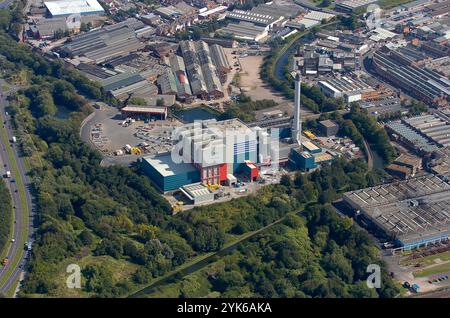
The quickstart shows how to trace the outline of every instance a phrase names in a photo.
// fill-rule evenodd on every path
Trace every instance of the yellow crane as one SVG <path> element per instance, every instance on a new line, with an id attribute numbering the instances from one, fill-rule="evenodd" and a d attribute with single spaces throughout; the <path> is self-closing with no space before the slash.
<path id="1" fill-rule="evenodd" d="M 307 130 L 305 130 L 304 133 L 307 137 L 311 139 L 315 139 L 316 137 L 311 131 Z"/>
<path id="2" fill-rule="evenodd" d="M 136 147 L 132 147 L 131 152 L 136 155 L 142 154 L 140 153 L 142 152 L 140 148 Z"/>
<path id="3" fill-rule="evenodd" d="M 217 190 L 220 186 L 219 184 L 208 184 L 208 188 L 213 192 Z"/>
<path id="4" fill-rule="evenodd" d="M 183 209 L 184 208 L 180 205 L 173 205 L 172 208 L 172 213 L 175 214 L 181 212 Z"/>

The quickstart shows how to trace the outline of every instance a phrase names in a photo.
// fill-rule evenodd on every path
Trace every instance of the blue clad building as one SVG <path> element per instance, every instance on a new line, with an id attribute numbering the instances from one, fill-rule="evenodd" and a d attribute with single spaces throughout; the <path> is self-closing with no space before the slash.
<path id="1" fill-rule="evenodd" d="M 161 191 L 166 192 L 176 190 L 185 185 L 200 182 L 200 173 L 198 169 L 196 169 L 194 165 L 189 163 L 174 163 L 171 158 L 171 154 L 163 154 L 165 155 L 144 157 L 142 160 L 142 168 L 144 171 Z"/>

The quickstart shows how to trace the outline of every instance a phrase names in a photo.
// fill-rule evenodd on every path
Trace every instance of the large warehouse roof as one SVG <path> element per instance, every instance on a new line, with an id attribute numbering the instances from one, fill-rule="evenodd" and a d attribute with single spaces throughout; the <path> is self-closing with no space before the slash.
<path id="1" fill-rule="evenodd" d="M 76 14 L 99 13 L 104 12 L 103 7 L 95 0 L 60 0 L 62 1 L 43 2 L 51 14 L 52 16 L 65 15 Z"/>
<path id="2" fill-rule="evenodd" d="M 175 176 L 179 174 L 186 174 L 192 172 L 196 172 L 197 170 L 193 164 L 189 163 L 175 163 L 172 159 L 171 154 L 163 154 L 165 155 L 153 156 L 148 156 L 143 158 L 143 160 L 147 161 L 160 175 L 164 177 Z"/>
<path id="3" fill-rule="evenodd" d="M 430 239 L 442 237 L 450 234 L 450 185 L 446 182 L 433 175 L 427 175 L 411 179 L 344 193 L 344 199 L 353 209 L 358 210 L 376 224 L 388 234 L 394 236 L 407 246 L 416 244 Z"/>

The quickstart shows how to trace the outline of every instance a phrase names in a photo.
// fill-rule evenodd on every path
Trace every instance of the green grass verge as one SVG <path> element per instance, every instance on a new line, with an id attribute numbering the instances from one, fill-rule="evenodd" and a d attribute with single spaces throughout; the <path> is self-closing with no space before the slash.
<path id="1" fill-rule="evenodd" d="M 14 297 L 17 285 L 19 284 L 20 276 L 15 279 L 13 284 L 11 285 L 15 287 L 9 289 L 5 294 L 5 296 L 9 298 L 13 298 Z"/>
<path id="2" fill-rule="evenodd" d="M 422 258 L 414 259 L 407 259 L 400 261 L 400 265 L 420 264 L 427 265 L 432 265 L 436 259 L 440 259 L 442 261 L 449 261 L 450 259 L 450 250 L 446 252 L 428 256 Z"/>
<path id="3" fill-rule="evenodd" d="M 449 263 L 445 263 L 440 265 L 438 265 L 431 267 L 430 268 L 415 272 L 412 274 L 416 277 L 425 277 L 438 274 L 443 273 L 450 271 L 450 261 Z"/>
<path id="4" fill-rule="evenodd" d="M 390 9 L 403 4 L 409 3 L 415 1 L 413 0 L 379 0 L 377 4 L 383 9 Z"/>
<path id="5" fill-rule="evenodd" d="M 11 240 L 13 237 L 14 218 L 14 216 L 12 196 L 11 197 L 11 202 L 10 211 L 11 215 L 10 222 L 8 237 L 9 237 L 7 242 L 5 242 L 5 245 L 2 250 L 0 254 L 0 261 L 4 259 L 6 256 L 9 250 L 11 242 Z M 11 191 L 10 194 L 11 196 Z"/>
<path id="6" fill-rule="evenodd" d="M 13 151 L 9 143 L 9 141 L 6 130 L 2 125 L 1 133 L 9 159 L 11 163 L 12 172 L 15 179 L 18 187 L 18 191 L 21 203 L 23 207 L 22 226 L 22 234 L 20 238 L 18 252 L 11 261 L 5 274 L 0 281 L 0 286 L 3 286 L 8 278 L 12 273 L 13 269 L 17 267 L 20 260 L 25 250 L 19 247 L 24 246 L 27 239 L 27 231 L 29 224 L 29 208 L 27 202 L 25 188 L 24 183 L 20 175 L 16 160 L 15 160 Z M 16 284 L 10 288 L 15 290 Z M 2 122 L 4 117 L 0 116 Z M 9 290 L 5 293 L 8 294 Z"/>
<path id="7" fill-rule="evenodd" d="M 13 235 L 14 217 L 13 219 L 14 212 L 12 206 L 11 207 L 11 217 L 12 215 L 10 222 L 9 235 L 8 233 L 9 238 L 0 254 L 0 260 L 3 260 L 6 256 L 9 250 L 11 242 L 12 237 L 13 239 Z"/>

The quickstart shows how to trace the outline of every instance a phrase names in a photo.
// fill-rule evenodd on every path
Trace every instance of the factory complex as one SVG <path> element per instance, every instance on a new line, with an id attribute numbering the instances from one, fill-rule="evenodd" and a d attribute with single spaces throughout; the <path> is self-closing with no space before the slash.
<path id="1" fill-rule="evenodd" d="M 376 72 L 384 78 L 418 99 L 430 104 L 444 107 L 449 106 L 450 94 L 450 82 L 448 78 L 435 71 L 411 62 L 411 59 L 407 57 L 403 58 L 404 54 L 400 51 L 392 50 L 387 48 L 376 52 L 373 57 L 372 64 Z"/>
<path id="2" fill-rule="evenodd" d="M 162 192 L 171 192 L 179 190 L 184 193 L 188 193 L 185 187 L 195 183 L 197 190 L 202 185 L 206 188 L 224 185 L 231 186 L 238 184 L 242 181 L 249 182 L 260 181 L 261 171 L 269 170 L 275 166 L 287 164 L 295 169 L 310 171 L 334 160 L 339 155 L 331 150 L 324 150 L 308 138 L 302 135 L 300 103 L 301 89 L 301 77 L 296 76 L 295 112 L 290 131 L 292 135 L 287 138 L 276 129 L 267 130 L 258 126 L 250 127 L 238 119 L 232 119 L 219 121 L 215 119 L 199 121 L 182 125 L 174 128 L 171 138 L 173 145 L 171 152 L 164 153 L 154 156 L 147 156 L 142 159 L 142 167 L 153 182 Z M 325 121 L 321 123 L 328 135 L 336 134 L 339 127 L 331 121 Z"/>
<path id="3" fill-rule="evenodd" d="M 392 121 L 386 125 L 386 129 L 393 139 L 400 142 L 413 151 L 420 155 L 433 153 L 434 152 L 441 148 L 448 148 L 450 145 L 450 132 L 449 128 L 450 122 L 449 111 L 440 110 L 429 114 L 403 119 L 400 121 Z"/>
<path id="4" fill-rule="evenodd" d="M 398 250 L 409 250 L 450 239 L 450 184 L 433 175 L 427 175 L 407 180 L 384 184 L 379 186 L 344 193 L 344 202 L 354 210 L 358 216 L 362 217 L 366 223 L 383 233 L 395 242 Z"/>
<path id="5" fill-rule="evenodd" d="M 261 130 L 249 128 L 237 118 L 224 121 L 208 120 L 195 122 L 177 127 L 172 135 L 172 139 L 176 142 L 171 152 L 159 156 L 143 158 L 144 168 L 156 185 L 164 192 L 176 190 L 187 184 L 200 182 L 206 185 L 218 185 L 223 184 L 232 185 L 235 179 L 234 175 L 241 174 L 246 181 L 256 181 L 259 175 L 258 168 L 252 163 L 264 163 L 270 160 L 269 134 Z"/>

